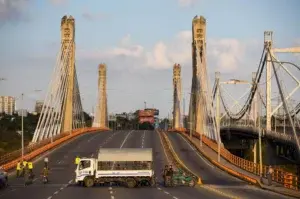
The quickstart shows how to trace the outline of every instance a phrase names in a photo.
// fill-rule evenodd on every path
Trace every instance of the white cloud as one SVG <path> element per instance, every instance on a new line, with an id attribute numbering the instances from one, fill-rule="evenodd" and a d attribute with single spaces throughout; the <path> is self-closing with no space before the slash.
<path id="1" fill-rule="evenodd" d="M 87 20 L 92 21 L 99 20 L 104 18 L 107 17 L 107 16 L 102 13 L 95 13 L 87 12 L 83 12 L 82 15 L 83 18 Z"/>
<path id="2" fill-rule="evenodd" d="M 0 23 L 4 23 L 10 21 L 16 21 L 26 18 L 24 15 L 24 10 L 25 12 L 26 7 L 30 1 L 31 0 L 1 0 L 0 3 Z"/>
<path id="3" fill-rule="evenodd" d="M 195 4 L 198 0 L 178 0 L 178 3 L 180 7 L 189 7 Z"/>
<path id="4" fill-rule="evenodd" d="M 56 5 L 60 5 L 68 3 L 68 0 L 49 0 L 52 4 Z"/>
<path id="5" fill-rule="evenodd" d="M 159 41 L 153 45 L 152 49 L 147 49 L 140 44 L 135 44 L 129 34 L 123 37 L 117 46 L 107 49 L 100 49 L 85 51 L 81 50 L 78 54 L 78 59 L 84 59 L 113 60 L 114 64 L 124 66 L 121 68 L 131 68 L 138 69 L 147 68 L 161 70 L 172 68 L 174 63 L 179 63 L 184 66 L 184 65 L 191 66 L 191 31 L 181 31 L 172 39 L 168 41 Z M 250 40 L 245 41 L 229 38 L 216 39 L 210 38 L 207 42 L 207 57 L 210 70 L 217 70 L 223 73 L 232 73 L 242 69 L 243 70 L 249 68 L 250 65 L 256 63 L 260 55 L 261 46 L 255 41 Z M 130 62 L 130 65 L 126 65 L 126 61 Z"/>

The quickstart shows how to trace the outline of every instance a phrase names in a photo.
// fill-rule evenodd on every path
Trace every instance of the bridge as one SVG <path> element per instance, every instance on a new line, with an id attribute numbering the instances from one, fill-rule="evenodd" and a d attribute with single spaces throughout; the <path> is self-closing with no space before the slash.
<path id="1" fill-rule="evenodd" d="M 260 138 L 265 137 L 284 141 L 288 144 L 293 143 L 294 148 L 299 149 L 299 138 L 295 126 L 299 106 L 292 110 L 288 109 L 287 101 L 291 97 L 285 97 L 276 69 L 273 76 L 270 69 L 276 64 L 283 68 L 284 62 L 280 62 L 274 58 L 271 40 L 266 39 L 262 55 L 262 60 L 257 73 L 251 84 L 251 90 L 247 101 L 238 113 L 232 113 L 228 108 L 222 95 L 221 83 L 218 73 L 213 90 L 210 87 L 207 73 L 206 46 L 206 21 L 204 17 L 195 17 L 192 22 L 193 38 L 192 46 L 193 62 L 193 75 L 189 108 L 188 126 L 184 126 L 181 109 L 182 101 L 180 64 L 175 64 L 173 74 L 174 95 L 173 114 L 173 126 L 168 132 L 160 131 L 147 131 L 135 130 L 111 131 L 108 127 L 108 117 L 106 86 L 106 70 L 110 69 L 104 64 L 99 64 L 98 96 L 96 113 L 91 127 L 86 127 L 83 116 L 83 110 L 76 70 L 75 47 L 75 19 L 71 16 L 64 16 L 61 20 L 61 43 L 53 75 L 37 126 L 31 144 L 19 150 L 1 157 L 1 165 L 9 174 L 10 187 L 0 192 L 0 198 L 10 199 L 21 198 L 27 196 L 34 199 L 45 198 L 109 198 L 114 199 L 145 198 L 171 198 L 176 199 L 199 198 L 282 198 L 286 196 L 299 196 L 298 176 L 276 167 L 273 174 L 273 187 L 261 182 L 266 180 L 267 165 L 263 165 L 260 158 L 260 164 L 243 159 L 232 154 L 225 148 L 221 138 L 222 128 L 240 128 L 236 130 L 243 135 L 254 134 Z M 155 153 L 155 171 L 157 175 L 157 186 L 153 188 L 130 189 L 116 186 L 99 187 L 92 189 L 78 187 L 74 182 L 74 159 L 76 155 L 84 157 L 95 157 L 100 147 L 117 148 L 152 148 Z M 266 81 L 267 89 L 267 107 L 266 127 L 262 127 L 261 119 L 249 119 L 244 120 L 245 115 L 249 115 L 259 91 L 258 87 L 262 84 L 261 76 L 265 63 L 267 67 L 267 80 L 275 78 L 286 114 L 272 114 L 278 120 L 288 122 L 291 128 L 286 138 L 271 128 L 272 111 L 270 102 L 271 92 L 270 82 Z M 165 188 L 162 184 L 162 178 L 160 174 L 165 164 L 175 164 L 175 160 L 177 167 L 183 166 L 200 179 L 201 183 L 194 188 L 183 187 L 171 188 Z M 50 184 L 43 185 L 37 175 L 32 185 L 24 187 L 24 179 L 15 177 L 14 170 L 18 161 L 27 160 L 32 160 L 35 166 L 34 170 L 38 172 L 42 170 L 43 166 L 42 158 L 46 156 L 50 159 Z M 230 125 L 225 124 L 220 115 L 220 101 L 221 99 L 226 113 L 230 118 Z M 242 119 L 253 126 L 244 132 L 237 124 Z M 261 181 L 256 178 L 261 177 Z"/>

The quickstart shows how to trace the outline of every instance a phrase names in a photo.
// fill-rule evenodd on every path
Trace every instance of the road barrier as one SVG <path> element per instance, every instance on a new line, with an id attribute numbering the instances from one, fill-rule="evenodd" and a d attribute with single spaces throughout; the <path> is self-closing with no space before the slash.
<path id="1" fill-rule="evenodd" d="M 35 144 L 29 145 L 28 147 L 24 148 L 24 157 L 27 161 L 32 159 L 45 152 L 57 146 L 62 143 L 82 134 L 95 131 L 107 130 L 108 129 L 94 128 L 80 128 L 82 129 L 77 129 L 70 132 L 61 133 L 60 135 L 53 137 L 52 141 L 51 143 L 51 139 L 47 139 Z M 18 161 L 21 161 L 22 157 L 21 156 L 21 150 L 18 150 L 13 152 L 5 155 L 0 158 L 3 163 L 1 165 L 2 168 L 7 171 L 17 166 Z"/>
<path id="2" fill-rule="evenodd" d="M 180 159 L 177 155 L 169 139 L 166 134 L 161 131 L 158 131 L 159 135 L 161 138 L 163 146 L 168 154 L 165 155 L 170 155 L 169 157 L 171 158 L 173 163 L 177 168 L 181 168 L 183 171 L 189 175 L 194 176 L 197 182 L 197 184 L 202 184 L 202 181 L 200 177 L 196 175 L 190 170 L 185 166 L 185 165 Z"/>
<path id="3" fill-rule="evenodd" d="M 255 163 L 244 159 L 239 157 L 232 154 L 226 149 L 223 147 L 221 147 L 220 154 L 222 157 L 232 164 L 242 169 L 254 174 L 258 176 L 260 175 L 260 168 L 258 163 Z M 283 185 L 284 187 L 295 190 L 299 190 L 300 188 L 299 182 L 298 180 L 298 176 L 280 169 L 279 169 L 274 168 L 274 172 L 272 175 L 272 180 Z M 202 136 L 202 140 L 204 144 L 205 144 L 216 152 L 218 153 L 218 145 L 215 141 L 210 139 L 203 135 Z M 263 165 L 262 170 L 262 176 L 266 178 L 267 176 L 269 166 Z M 186 131 L 186 132 L 182 133 L 180 133 L 190 140 L 192 144 L 193 143 L 188 135 L 190 133 Z M 194 132 L 193 137 L 200 139 L 200 134 Z M 201 152 L 201 150 L 198 146 L 194 145 L 197 149 Z M 214 162 L 218 165 L 220 163 Z M 250 178 L 247 175 L 246 178 Z M 245 179 L 245 174 L 244 177 Z"/>

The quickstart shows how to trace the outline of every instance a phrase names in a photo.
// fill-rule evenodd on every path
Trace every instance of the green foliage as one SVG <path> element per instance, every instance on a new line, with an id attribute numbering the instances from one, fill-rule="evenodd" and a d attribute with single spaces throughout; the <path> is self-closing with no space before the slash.
<path id="1" fill-rule="evenodd" d="M 0 155 L 16 150 L 21 148 L 21 136 L 18 132 L 18 130 L 21 134 L 21 117 L 15 114 L 11 116 L 11 115 L 0 114 Z M 24 117 L 24 141 L 25 147 L 31 141 L 40 115 L 36 115 L 30 114 L 28 113 L 27 117 Z M 84 112 L 84 117 L 86 124 L 89 128 L 92 124 L 92 119 L 88 114 Z"/>

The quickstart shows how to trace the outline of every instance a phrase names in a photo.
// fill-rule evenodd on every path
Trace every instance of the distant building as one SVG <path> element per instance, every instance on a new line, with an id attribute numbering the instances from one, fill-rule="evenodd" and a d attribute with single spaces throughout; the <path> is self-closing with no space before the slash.
<path id="1" fill-rule="evenodd" d="M 10 115 L 12 115 L 15 111 L 15 98 L 10 96 L 0 96 L 0 113 L 4 113 Z"/>
<path id="2" fill-rule="evenodd" d="M 35 112 L 38 113 L 38 114 L 42 112 L 42 110 L 44 102 L 42 101 L 36 101 L 35 108 Z"/>

